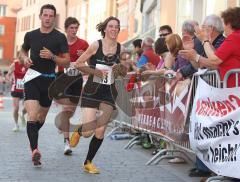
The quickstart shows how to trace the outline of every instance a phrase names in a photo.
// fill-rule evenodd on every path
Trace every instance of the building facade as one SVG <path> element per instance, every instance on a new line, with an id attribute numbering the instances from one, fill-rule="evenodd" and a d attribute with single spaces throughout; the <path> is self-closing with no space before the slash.
<path id="1" fill-rule="evenodd" d="M 45 4 L 49 4 L 49 0 L 23 0 L 22 5 L 22 7 L 17 13 L 16 36 L 15 43 L 15 52 L 20 49 L 23 42 L 23 39 L 26 32 L 36 29 L 40 27 L 40 23 L 39 16 L 41 6 Z M 62 32 L 64 32 L 64 21 L 66 17 L 66 1 L 64 0 L 51 0 L 51 4 L 53 4 L 56 8 L 57 12 L 56 17 L 55 27 Z"/>
<path id="2" fill-rule="evenodd" d="M 229 7 L 240 5 L 240 0 L 159 0 L 52 0 L 51 3 L 55 5 L 57 9 L 57 17 L 56 26 L 60 31 L 64 32 L 64 22 L 66 17 L 71 16 L 76 17 L 80 23 L 80 28 L 77 36 L 87 40 L 90 43 L 101 38 L 101 34 L 96 29 L 97 24 L 109 16 L 115 16 L 119 18 L 121 22 L 121 30 L 117 40 L 127 46 L 131 45 L 131 41 L 137 38 L 143 38 L 147 36 L 152 36 L 155 40 L 158 36 L 158 31 L 160 26 L 166 24 L 170 25 L 175 33 L 179 33 L 181 36 L 181 27 L 184 20 L 189 19 L 197 20 L 201 24 L 205 16 L 212 14 L 217 14 Z M 25 33 L 34 29 L 40 27 L 39 14 L 40 7 L 45 4 L 50 2 L 46 0 L 22 0 L 21 6 L 14 1 L 6 0 L 0 0 L 0 5 L 6 3 L 11 3 L 16 6 L 10 10 L 9 8 L 5 9 L 0 9 L 0 15 L 5 12 L 12 13 L 17 12 L 15 44 L 13 49 L 14 54 L 21 47 Z M 0 48 L 0 55 L 6 56 L 5 50 L 1 51 L 1 47 Z M 0 45 L 1 46 L 1 42 L 5 40 L 0 39 Z M 1 22 L 0 24 L 0 34 L 1 32 Z M 7 37 L 5 41 L 10 39 Z"/>
<path id="3" fill-rule="evenodd" d="M 6 68 L 11 62 L 14 58 L 14 49 L 15 37 L 16 31 L 15 33 L 16 27 L 16 16 L 17 12 L 21 7 L 22 0 L 10 1 L 4 0 L 0 0 L 0 66 L 1 68 L 5 67 Z"/>

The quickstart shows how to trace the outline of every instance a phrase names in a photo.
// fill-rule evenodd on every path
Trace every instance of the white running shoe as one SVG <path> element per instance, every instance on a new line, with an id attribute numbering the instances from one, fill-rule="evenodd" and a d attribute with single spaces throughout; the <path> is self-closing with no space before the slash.
<path id="1" fill-rule="evenodd" d="M 12 130 L 14 131 L 12 132 L 17 132 L 21 129 L 19 129 L 19 125 L 15 125 L 15 126 Z"/>
<path id="2" fill-rule="evenodd" d="M 66 142 L 64 148 L 64 155 L 71 155 L 72 153 L 71 147 L 69 146 L 69 142 Z"/>
<path id="3" fill-rule="evenodd" d="M 26 125 L 26 120 L 23 114 L 20 116 L 22 123 L 22 127 L 25 127 Z"/>

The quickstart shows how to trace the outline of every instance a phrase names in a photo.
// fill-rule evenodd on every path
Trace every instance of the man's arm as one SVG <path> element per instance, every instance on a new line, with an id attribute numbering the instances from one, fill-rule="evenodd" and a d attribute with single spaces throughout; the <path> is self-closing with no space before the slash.
<path id="1" fill-rule="evenodd" d="M 58 66 L 67 67 L 69 66 L 70 62 L 70 57 L 69 53 L 63 53 L 65 54 L 61 54 L 61 56 L 52 55 L 51 58 Z"/>
<path id="2" fill-rule="evenodd" d="M 190 61 L 192 65 L 196 68 L 200 67 L 201 68 L 205 67 L 208 68 L 213 69 L 217 69 L 219 64 L 223 63 L 222 62 L 222 60 L 218 58 L 215 54 L 211 56 L 209 57 L 211 58 L 205 58 L 197 54 L 195 50 L 191 49 L 189 50 L 183 50 L 179 51 L 179 54 L 186 59 Z"/>
<path id="3" fill-rule="evenodd" d="M 22 64 L 24 64 L 24 66 L 28 68 L 33 64 L 32 61 L 28 56 L 28 51 L 27 51 L 22 48 L 19 53 L 19 59 Z"/>
<path id="4" fill-rule="evenodd" d="M 42 50 L 40 50 L 40 54 L 38 55 L 42 58 L 47 59 L 54 61 L 58 66 L 68 67 L 70 63 L 70 57 L 69 53 L 64 53 L 60 56 L 54 55 L 50 50 L 45 47 L 44 46 Z"/>

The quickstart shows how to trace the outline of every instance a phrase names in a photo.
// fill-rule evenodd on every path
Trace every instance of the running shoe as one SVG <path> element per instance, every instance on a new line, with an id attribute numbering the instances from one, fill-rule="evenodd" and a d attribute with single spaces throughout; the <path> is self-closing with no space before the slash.
<path id="1" fill-rule="evenodd" d="M 88 163 L 84 164 L 83 168 L 84 166 L 84 171 L 89 173 L 92 174 L 99 174 L 100 172 L 100 171 L 92 162 L 88 161 L 86 162 Z"/>
<path id="2" fill-rule="evenodd" d="M 80 138 L 80 134 L 78 132 L 78 128 L 76 131 L 75 130 L 71 136 L 70 141 L 70 147 L 76 147 L 79 142 Z"/>
<path id="3" fill-rule="evenodd" d="M 69 142 L 66 142 L 64 148 L 64 155 L 71 155 L 72 153 L 71 147 L 69 146 Z"/>
<path id="4" fill-rule="evenodd" d="M 26 125 L 26 120 L 23 114 L 19 117 L 21 117 L 22 125 L 22 127 L 25 127 Z"/>
<path id="5" fill-rule="evenodd" d="M 15 126 L 12 130 L 14 131 L 12 132 L 17 132 L 21 129 L 19 129 L 19 125 L 15 125 Z"/>
<path id="6" fill-rule="evenodd" d="M 38 149 L 34 149 L 36 150 L 33 150 L 32 155 L 32 161 L 34 166 L 36 167 L 40 167 L 41 165 L 40 158 L 41 160 L 41 155 L 39 150 Z"/>

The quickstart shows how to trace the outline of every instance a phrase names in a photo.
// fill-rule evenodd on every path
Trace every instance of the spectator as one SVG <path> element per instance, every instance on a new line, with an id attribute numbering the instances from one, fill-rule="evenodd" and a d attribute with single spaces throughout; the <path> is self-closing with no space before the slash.
<path id="1" fill-rule="evenodd" d="M 221 45 L 225 38 L 223 35 L 223 23 L 220 17 L 215 15 L 210 15 L 208 16 L 207 16 L 203 22 L 203 23 L 202 27 L 206 28 L 207 34 L 211 43 L 214 48 L 215 49 L 216 49 Z M 191 170 L 189 174 L 189 176 L 195 177 L 204 176 L 208 176 L 210 173 L 210 171 L 198 157 L 196 159 L 196 168 Z M 181 71 L 181 72 L 184 71 L 185 68 L 184 67 Z M 185 76 L 187 76 L 186 74 Z M 205 56 L 205 53 L 204 54 Z M 191 66 L 192 68 L 192 65 Z"/>
<path id="2" fill-rule="evenodd" d="M 125 50 L 121 53 L 120 58 L 121 65 L 122 63 L 125 67 L 126 69 L 127 67 L 127 72 L 129 72 L 133 71 L 133 69 L 132 65 L 135 64 L 131 59 L 131 51 Z"/>
<path id="3" fill-rule="evenodd" d="M 165 74 L 167 70 L 171 69 L 175 72 L 180 68 L 189 63 L 177 53 L 181 50 L 183 49 L 183 44 L 181 39 L 179 35 L 177 34 L 171 34 L 166 37 L 166 45 L 170 53 L 167 54 L 165 58 L 164 64 L 164 68 L 155 71 L 151 71 L 147 70 L 142 73 L 145 74 L 153 74 L 160 75 Z M 172 71 L 171 73 L 173 73 Z"/>
<path id="4" fill-rule="evenodd" d="M 239 45 L 240 39 L 240 7 L 235 7 L 233 8 L 229 8 L 222 12 L 221 16 L 224 22 L 224 30 L 227 37 L 226 39 L 216 51 L 213 50 L 211 41 L 209 40 L 208 31 L 207 27 L 198 28 L 200 27 L 195 27 L 196 32 L 196 36 L 202 41 L 204 48 L 208 58 L 205 58 L 200 55 L 193 49 L 180 51 L 180 54 L 187 59 L 196 67 L 206 67 L 212 69 L 219 69 L 221 79 L 222 81 L 226 73 L 226 72 L 232 69 L 240 67 L 240 43 Z M 235 77 L 230 77 L 228 81 L 228 87 L 235 87 Z"/>
<path id="5" fill-rule="evenodd" d="M 183 67 L 189 63 L 182 57 L 177 53 L 181 50 L 183 50 L 183 43 L 179 35 L 177 34 L 171 34 L 166 37 L 166 44 L 168 49 L 171 54 L 171 57 L 174 58 L 174 62 L 170 63 L 171 67 L 167 66 L 167 64 L 164 65 L 168 67 L 167 68 L 171 69 L 176 72 L 179 69 Z"/>
<path id="6" fill-rule="evenodd" d="M 154 53 L 153 46 L 154 41 L 151 37 L 147 37 L 143 40 L 142 44 L 142 48 L 143 52 L 141 56 L 136 65 L 138 69 L 143 68 L 143 66 L 147 66 L 146 64 L 148 63 L 148 67 L 149 66 L 153 68 L 156 68 L 158 65 L 160 61 L 160 59 L 158 55 Z"/>
<path id="7" fill-rule="evenodd" d="M 169 52 L 165 42 L 165 38 L 158 38 L 154 45 L 154 49 L 156 54 L 160 56 L 160 61 L 156 69 L 157 70 L 163 67 L 164 60 L 168 52 Z"/>
<path id="8" fill-rule="evenodd" d="M 133 41 L 132 44 L 134 48 L 133 51 L 133 53 L 137 55 L 136 59 L 134 60 L 138 61 L 143 51 L 141 47 L 142 41 L 142 39 L 137 39 Z"/>
<path id="9" fill-rule="evenodd" d="M 167 25 L 164 25 L 160 27 L 159 30 L 159 37 L 166 37 L 168 35 L 173 33 L 172 30 L 171 26 Z"/>
<path id="10" fill-rule="evenodd" d="M 164 65 L 164 63 L 167 56 L 169 52 L 165 41 L 165 38 L 158 38 L 154 45 L 154 49 L 156 54 L 160 56 L 160 60 L 158 66 L 157 65 L 156 70 L 147 70 L 143 71 L 143 73 L 141 74 L 145 75 L 149 74 L 150 75 L 160 75 L 164 74 L 165 69 L 164 68 L 165 63 Z"/>
<path id="11" fill-rule="evenodd" d="M 192 48 L 196 50 L 198 54 L 205 56 L 205 53 L 202 45 L 200 41 L 195 35 L 194 25 L 195 26 L 199 25 L 198 24 L 196 21 L 192 20 L 187 20 L 183 22 L 182 28 L 182 32 L 183 42 L 184 42 L 188 41 L 193 42 L 193 46 L 189 47 L 185 47 L 185 43 L 184 44 L 184 49 Z M 190 64 L 189 64 L 184 67 L 180 69 L 177 75 L 178 79 L 182 79 L 183 77 L 185 78 L 193 75 L 197 70 Z"/>
<path id="12" fill-rule="evenodd" d="M 215 15 L 210 15 L 205 18 L 205 19 L 202 26 L 207 28 L 208 31 L 209 39 L 211 42 L 214 48 L 217 49 L 221 44 L 223 42 L 225 38 L 223 35 L 223 25 L 222 21 L 220 17 Z M 185 78 L 190 76 L 197 70 L 191 65 L 193 64 L 191 64 L 184 67 L 179 71 L 180 77 L 185 77 Z M 197 52 L 201 52 L 198 54 L 200 54 L 205 57 L 205 51 L 202 55 L 200 47 L 200 51 L 194 48 Z"/>

